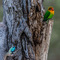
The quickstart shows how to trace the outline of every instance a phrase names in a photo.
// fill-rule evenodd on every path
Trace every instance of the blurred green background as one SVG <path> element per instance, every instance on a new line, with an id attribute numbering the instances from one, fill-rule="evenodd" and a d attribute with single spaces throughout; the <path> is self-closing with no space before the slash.
<path id="1" fill-rule="evenodd" d="M 53 18 L 54 22 L 52 34 L 51 39 L 49 50 L 48 60 L 60 60 L 60 0 L 44 0 L 44 3 L 43 4 L 45 8 L 46 11 L 49 6 L 53 6 L 55 11 L 54 17 Z"/>
<path id="2" fill-rule="evenodd" d="M 53 6 L 55 11 L 55 14 L 53 18 L 54 22 L 52 34 L 51 39 L 49 51 L 48 60 L 60 60 L 60 25 L 59 27 L 60 23 L 60 0 L 45 0 L 43 4 L 45 8 L 45 10 L 47 10 L 49 6 Z M 2 20 L 3 14 L 2 1 L 3 0 L 0 0 L 0 23 Z"/>
<path id="3" fill-rule="evenodd" d="M 2 0 L 0 0 L 0 23 L 2 21 L 3 13 L 2 2 Z"/>

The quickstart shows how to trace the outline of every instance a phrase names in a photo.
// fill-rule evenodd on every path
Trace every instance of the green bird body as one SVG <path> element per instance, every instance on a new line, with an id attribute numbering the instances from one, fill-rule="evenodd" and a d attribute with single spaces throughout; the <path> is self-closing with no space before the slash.
<path id="1" fill-rule="evenodd" d="M 50 7 L 49 7 L 44 16 L 43 22 L 44 21 L 48 21 L 47 20 L 52 18 L 54 14 L 54 10 L 51 10 L 51 7 Z M 50 10 L 48 9 L 50 8 Z"/>

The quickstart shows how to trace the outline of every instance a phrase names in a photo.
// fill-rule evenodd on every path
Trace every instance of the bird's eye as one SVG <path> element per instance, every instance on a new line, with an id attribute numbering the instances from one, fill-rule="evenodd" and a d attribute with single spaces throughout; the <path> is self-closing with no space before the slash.
<path id="1" fill-rule="evenodd" d="M 51 10 L 51 8 L 48 9 Z"/>

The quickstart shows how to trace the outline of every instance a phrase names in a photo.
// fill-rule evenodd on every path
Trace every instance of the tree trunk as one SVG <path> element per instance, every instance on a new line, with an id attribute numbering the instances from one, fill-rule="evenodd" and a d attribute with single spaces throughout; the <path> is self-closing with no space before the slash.
<path id="1" fill-rule="evenodd" d="M 4 12 L 3 10 L 4 15 L 3 17 L 3 21 L 6 26 L 6 34 L 4 42 L 5 50 L 6 52 L 13 46 L 17 47 L 16 48 L 16 54 L 15 54 L 12 56 L 6 56 L 6 60 L 47 60 L 48 52 L 49 45 L 50 41 L 51 32 L 52 30 L 53 20 L 50 20 L 48 23 L 48 25 L 46 22 L 42 22 L 43 20 L 44 11 L 42 3 L 43 3 L 43 0 L 3 0 L 3 6 Z"/>

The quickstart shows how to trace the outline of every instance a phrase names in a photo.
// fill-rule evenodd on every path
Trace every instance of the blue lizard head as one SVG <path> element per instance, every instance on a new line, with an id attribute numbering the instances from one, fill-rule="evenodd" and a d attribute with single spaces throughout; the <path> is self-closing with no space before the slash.
<path id="1" fill-rule="evenodd" d="M 10 54 L 11 53 L 15 52 L 15 47 L 11 47 L 9 50 Z"/>
<path id="2" fill-rule="evenodd" d="M 11 50 L 11 52 L 14 52 L 15 51 L 15 47 L 12 47 Z"/>

